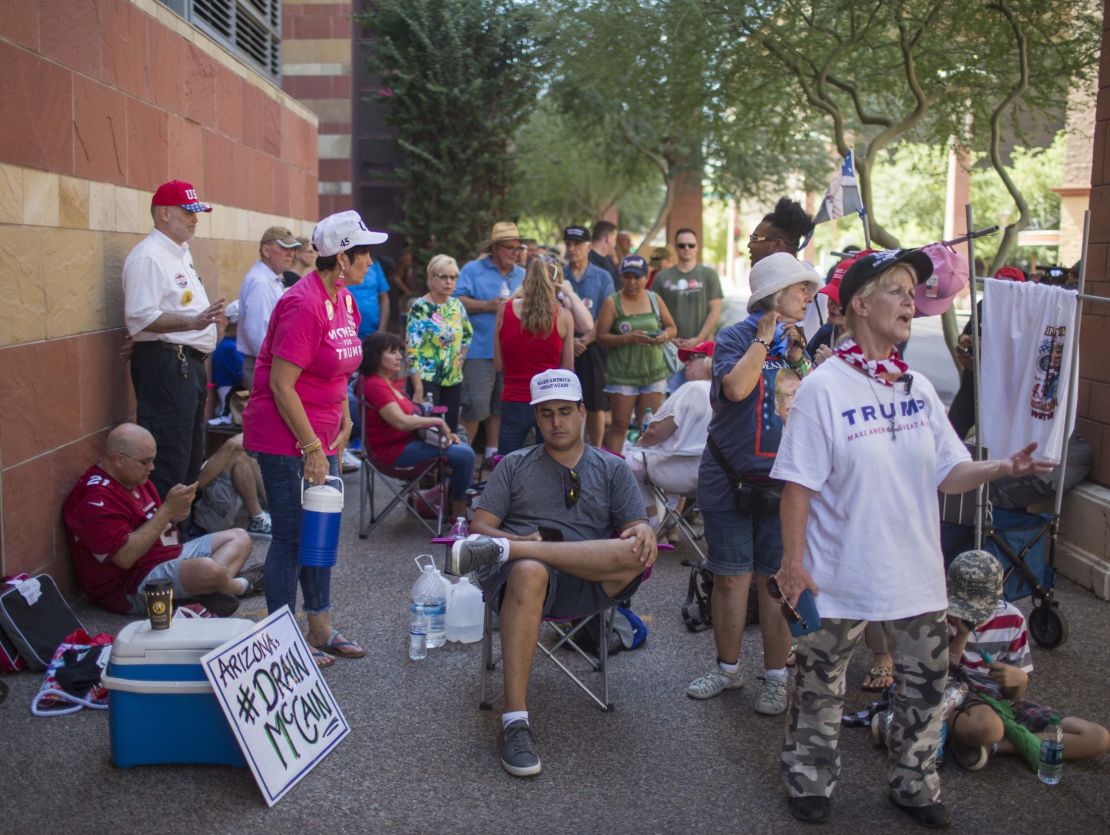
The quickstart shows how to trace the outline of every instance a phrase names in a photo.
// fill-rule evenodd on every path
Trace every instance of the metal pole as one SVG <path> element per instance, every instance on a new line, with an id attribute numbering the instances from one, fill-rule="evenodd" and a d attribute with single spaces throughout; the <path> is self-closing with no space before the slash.
<path id="1" fill-rule="evenodd" d="M 1070 363 L 1068 385 L 1068 398 L 1065 416 L 1065 436 L 1063 442 L 1054 506 L 1054 514 L 1058 521 L 1061 512 L 1067 459 L 1071 433 L 1070 429 L 1074 416 L 1076 405 L 1078 380 L 1079 342 L 1082 318 L 1083 299 L 1087 266 L 1090 218 L 1090 211 L 1086 210 L 1084 216 L 1084 221 L 1082 245 L 1082 257 L 1078 287 L 1078 295 L 1073 326 L 1073 340 Z"/>
<path id="2" fill-rule="evenodd" d="M 981 414 L 981 352 L 980 325 L 975 278 L 974 235 L 970 233 L 967 238 L 968 261 L 972 277 L 968 284 L 971 306 L 971 333 L 973 346 L 972 361 L 974 400 L 975 438 L 975 460 L 983 460 L 983 448 Z M 980 549 L 982 545 L 985 505 L 984 500 L 985 492 L 983 484 L 976 487 L 976 510 L 974 540 L 974 549 Z M 970 204 L 965 205 L 966 227 L 969 231 L 974 229 L 972 208 Z"/>
<path id="3" fill-rule="evenodd" d="M 865 205 L 864 210 L 860 215 L 863 226 L 865 245 L 864 249 L 871 249 L 871 241 L 868 212 Z"/>

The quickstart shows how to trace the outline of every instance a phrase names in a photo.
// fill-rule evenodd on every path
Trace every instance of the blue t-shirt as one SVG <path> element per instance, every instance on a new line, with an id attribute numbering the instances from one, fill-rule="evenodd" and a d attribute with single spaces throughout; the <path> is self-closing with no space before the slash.
<path id="1" fill-rule="evenodd" d="M 467 263 L 460 271 L 454 295 L 458 297 L 464 296 L 479 300 L 495 299 L 501 296 L 503 286 L 507 285 L 510 293 L 520 287 L 525 274 L 523 267 L 515 265 L 507 275 L 503 276 L 494 264 L 492 258 L 482 258 Z M 495 312 L 468 313 L 473 330 L 473 337 L 467 359 L 493 359 L 493 340 L 496 316 Z"/>
<path id="2" fill-rule="evenodd" d="M 217 346 L 211 357 L 212 363 L 212 382 L 215 387 L 231 386 L 233 390 L 242 387 L 244 355 L 236 349 L 236 336 L 225 336 Z"/>
<path id="3" fill-rule="evenodd" d="M 775 378 L 779 371 L 788 368 L 786 357 L 787 344 L 781 324 L 777 325 L 771 351 L 765 358 L 762 374 L 751 393 L 741 401 L 730 401 L 722 392 L 722 380 L 742 358 L 755 337 L 757 323 L 762 314 L 753 314 L 746 319 L 723 329 L 718 334 L 713 352 L 711 400 L 713 414 L 709 427 L 709 434 L 738 476 L 767 480 L 774 463 L 784 425 L 775 410 Z M 700 462 L 698 482 L 698 503 L 701 508 L 712 511 L 730 511 L 735 507 L 726 474 L 718 464 L 707 446 Z"/>
<path id="4" fill-rule="evenodd" d="M 574 290 L 596 321 L 604 300 L 615 292 L 613 280 L 609 273 L 603 269 L 588 262 L 579 278 L 575 278 L 572 270 L 569 265 L 565 267 L 564 273 Z"/>
<path id="5" fill-rule="evenodd" d="M 358 333 L 359 338 L 363 339 L 369 334 L 377 331 L 380 325 L 381 313 L 379 297 L 379 293 L 388 293 L 389 286 L 379 262 L 375 259 L 369 269 L 364 280 L 361 284 L 344 285 L 350 292 L 353 297 L 361 315 L 361 321 Z"/>

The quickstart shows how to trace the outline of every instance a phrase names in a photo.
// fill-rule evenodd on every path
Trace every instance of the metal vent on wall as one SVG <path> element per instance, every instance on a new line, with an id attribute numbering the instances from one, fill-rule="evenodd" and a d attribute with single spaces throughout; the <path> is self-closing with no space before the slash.
<path id="1" fill-rule="evenodd" d="M 281 37 L 281 0 L 161 0 L 161 2 L 182 16 L 270 78 L 280 81 L 281 69 L 280 49 Z"/>

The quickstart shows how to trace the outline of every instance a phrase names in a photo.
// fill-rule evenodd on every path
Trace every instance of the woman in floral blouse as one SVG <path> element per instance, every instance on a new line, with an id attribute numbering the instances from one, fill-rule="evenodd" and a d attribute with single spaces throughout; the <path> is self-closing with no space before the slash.
<path id="1" fill-rule="evenodd" d="M 452 296 L 458 278 L 459 268 L 454 258 L 440 253 L 430 260 L 427 267 L 428 293 L 412 303 L 407 320 L 406 354 L 413 391 L 412 400 L 419 405 L 430 392 L 435 405 L 447 407 L 445 419 L 452 432 L 457 431 L 459 414 L 463 363 L 472 338 L 472 326 L 460 301 Z"/>

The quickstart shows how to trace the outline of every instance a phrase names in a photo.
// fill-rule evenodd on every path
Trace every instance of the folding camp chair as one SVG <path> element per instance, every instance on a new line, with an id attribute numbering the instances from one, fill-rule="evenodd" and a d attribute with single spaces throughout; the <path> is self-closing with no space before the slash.
<path id="1" fill-rule="evenodd" d="M 657 504 L 663 507 L 662 517 L 656 527 L 657 537 L 673 528 L 677 528 L 681 535 L 685 539 L 698 555 L 698 562 L 703 563 L 706 559 L 706 555 L 700 543 L 704 540 L 704 534 L 696 531 L 685 516 L 667 503 L 668 494 L 676 491 L 668 491 L 651 477 L 650 458 L 645 455 L 643 472 L 644 482 L 654 494 Z M 696 489 L 694 494 L 685 496 L 688 507 L 696 502 Z"/>
<path id="2" fill-rule="evenodd" d="M 392 509 L 399 504 L 422 523 L 433 536 L 439 536 L 442 531 L 447 499 L 447 486 L 445 478 L 446 458 L 439 456 L 411 467 L 400 468 L 386 466 L 376 461 L 364 445 L 364 456 L 360 465 L 359 494 L 360 507 L 359 520 L 359 537 L 365 539 Z M 376 510 L 375 488 L 378 483 L 384 485 L 391 497 L 380 511 Z M 434 525 L 421 514 L 418 504 L 426 500 L 436 509 Z M 434 477 L 435 485 L 431 494 L 419 490 L 426 476 Z"/>

